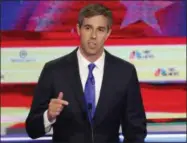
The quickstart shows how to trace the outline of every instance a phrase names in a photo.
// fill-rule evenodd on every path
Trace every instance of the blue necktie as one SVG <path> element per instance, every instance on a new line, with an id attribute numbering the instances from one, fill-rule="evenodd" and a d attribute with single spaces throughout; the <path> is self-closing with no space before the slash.
<path id="1" fill-rule="evenodd" d="M 92 63 L 88 65 L 89 71 L 88 77 L 85 85 L 85 90 L 84 92 L 87 106 L 88 113 L 89 119 L 91 122 L 94 115 L 95 109 L 95 80 L 92 72 L 95 67 L 95 64 Z"/>

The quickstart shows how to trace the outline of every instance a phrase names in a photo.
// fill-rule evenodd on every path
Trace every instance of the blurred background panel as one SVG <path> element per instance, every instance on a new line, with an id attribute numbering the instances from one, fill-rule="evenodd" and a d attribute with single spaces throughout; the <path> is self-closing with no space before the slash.
<path id="1" fill-rule="evenodd" d="M 2 13 L 1 30 L 41 31 L 54 31 L 73 32 L 77 21 L 78 11 L 85 5 L 89 3 L 94 3 L 98 2 L 104 4 L 110 8 L 113 12 L 114 23 L 113 26 L 113 35 L 120 38 L 129 37 L 137 37 L 162 36 L 167 36 L 171 37 L 175 36 L 182 37 L 186 36 L 186 0 L 168 1 L 157 1 L 153 0 L 149 1 L 122 1 L 118 0 L 112 1 L 52 1 L 34 1 L 18 0 L 16 1 L 4 1 L 1 3 L 2 7 Z"/>

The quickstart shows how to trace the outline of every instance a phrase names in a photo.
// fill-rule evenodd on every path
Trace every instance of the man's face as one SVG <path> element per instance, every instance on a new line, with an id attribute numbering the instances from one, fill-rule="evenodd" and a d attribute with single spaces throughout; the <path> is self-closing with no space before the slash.
<path id="1" fill-rule="evenodd" d="M 81 46 L 80 48 L 84 55 L 87 56 L 100 56 L 104 49 L 104 43 L 107 39 L 111 32 L 111 29 L 108 29 L 108 21 L 106 17 L 102 15 L 97 15 L 99 16 L 95 16 L 88 18 L 84 18 L 83 23 L 81 27 L 80 28 L 78 24 L 77 27 L 78 34 L 80 37 Z"/>

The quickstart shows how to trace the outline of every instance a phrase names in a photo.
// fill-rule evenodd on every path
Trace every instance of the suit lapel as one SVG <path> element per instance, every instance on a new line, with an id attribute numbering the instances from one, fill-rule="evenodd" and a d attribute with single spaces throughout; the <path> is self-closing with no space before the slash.
<path id="1" fill-rule="evenodd" d="M 70 64 L 69 72 L 66 74 L 70 74 L 71 89 L 74 91 L 74 96 L 79 105 L 81 110 L 84 111 L 85 114 L 85 103 L 84 94 L 81 82 L 79 71 L 78 61 L 76 51 L 77 53 L 77 49 L 70 55 L 69 60 L 69 66 Z"/>
<path id="2" fill-rule="evenodd" d="M 99 100 L 97 105 L 95 114 L 94 119 L 94 126 L 98 125 L 104 118 L 107 113 L 110 102 L 111 104 L 111 99 L 112 95 L 110 93 L 111 84 L 112 80 L 111 82 L 112 70 L 113 72 L 112 67 L 110 63 L 110 58 L 111 58 L 109 54 L 109 53 L 106 52 L 105 63 L 104 68 L 104 72 L 103 79 L 101 87 Z"/>

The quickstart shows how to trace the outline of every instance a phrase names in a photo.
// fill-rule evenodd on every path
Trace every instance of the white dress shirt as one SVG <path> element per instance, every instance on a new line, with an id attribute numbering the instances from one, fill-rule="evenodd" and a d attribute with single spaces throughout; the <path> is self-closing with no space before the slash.
<path id="1" fill-rule="evenodd" d="M 101 86 L 103 78 L 104 69 L 105 53 L 104 51 L 100 58 L 99 58 L 93 63 L 96 65 L 94 69 L 93 68 L 93 73 L 95 80 L 95 91 L 96 89 L 95 94 L 96 94 L 95 97 L 95 101 L 96 107 L 99 99 L 99 98 Z M 78 49 L 77 53 L 78 61 L 79 70 L 81 82 L 82 83 L 83 91 L 85 88 L 85 86 L 87 79 L 89 71 L 88 66 L 91 62 L 89 61 L 85 58 L 84 58 L 79 49 Z M 51 122 L 50 123 L 47 117 L 47 109 L 44 113 L 44 122 L 45 132 L 48 133 L 51 129 L 51 125 L 57 120 L 54 120 Z"/>

